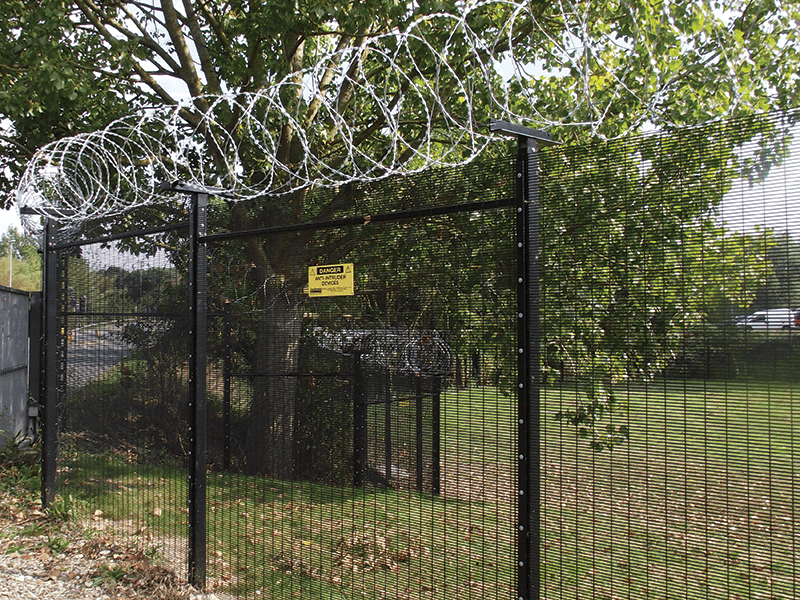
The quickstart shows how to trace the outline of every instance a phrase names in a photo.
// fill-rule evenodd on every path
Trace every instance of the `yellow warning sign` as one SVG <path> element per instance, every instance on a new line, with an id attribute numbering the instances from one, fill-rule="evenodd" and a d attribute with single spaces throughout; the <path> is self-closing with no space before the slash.
<path id="1" fill-rule="evenodd" d="M 313 297 L 340 296 L 350 295 L 354 295 L 354 276 L 352 263 L 327 265 L 309 267 L 308 286 L 308 296 Z"/>

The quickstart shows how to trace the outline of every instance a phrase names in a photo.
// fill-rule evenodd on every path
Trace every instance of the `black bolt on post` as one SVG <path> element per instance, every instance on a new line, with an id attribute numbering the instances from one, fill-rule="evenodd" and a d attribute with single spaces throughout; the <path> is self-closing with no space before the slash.
<path id="1" fill-rule="evenodd" d="M 57 225 L 53 219 L 48 219 L 45 228 L 43 244 L 44 251 L 43 262 L 44 330 L 44 372 L 42 394 L 43 415 L 42 419 L 43 435 L 42 451 L 41 498 L 43 507 L 48 508 L 55 499 L 56 483 L 57 433 L 59 397 L 61 335 L 59 311 L 60 307 L 59 262 L 59 251 L 52 248 L 57 232 Z"/>
<path id="2" fill-rule="evenodd" d="M 516 180 L 517 303 L 518 439 L 518 510 L 517 533 L 518 549 L 517 582 L 518 600 L 540 600 L 541 594 L 540 541 L 540 404 L 540 335 L 540 283 L 539 162 L 537 153 L 539 146 L 555 144 L 548 133 L 496 120 L 491 125 L 491 130 L 518 137 L 518 150 L 515 168 Z"/>

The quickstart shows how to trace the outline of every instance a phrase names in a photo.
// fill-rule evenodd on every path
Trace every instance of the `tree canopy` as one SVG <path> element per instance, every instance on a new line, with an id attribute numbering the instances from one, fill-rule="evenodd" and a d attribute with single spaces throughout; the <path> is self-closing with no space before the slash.
<path id="1" fill-rule="evenodd" d="M 353 151 L 346 159 L 388 156 L 412 163 L 423 149 L 431 139 L 453 142 L 447 131 L 457 127 L 482 128 L 490 118 L 513 114 L 527 125 L 551 127 L 562 140 L 594 133 L 613 137 L 646 125 L 679 126 L 721 116 L 796 105 L 800 91 L 798 76 L 798 5 L 793 2 L 581 2 L 551 3 L 404 1 L 331 2 L 326 0 L 131 2 L 45 0 L 36 3 L 1 0 L 4 20 L 0 37 L 0 115 L 4 117 L 2 203 L 8 205 L 21 173 L 37 148 L 53 140 L 96 130 L 117 118 L 155 107 L 176 106 L 187 97 L 193 99 L 176 112 L 186 125 L 195 129 L 212 105 L 207 96 L 256 94 L 284 82 L 268 105 L 255 103 L 247 109 L 275 141 L 275 157 L 290 167 L 309 151 L 336 169 L 342 160 L 342 130 Z M 225 135 L 237 139 L 241 131 L 241 104 L 233 104 L 214 116 Z M 257 183 L 265 158 L 246 140 L 239 152 L 240 166 Z M 309 68 L 314 65 L 318 94 L 309 94 Z M 219 176 L 224 167 L 213 155 L 211 169 Z M 381 53 L 367 43 L 382 36 Z M 387 127 L 387 115 L 397 115 L 397 127 Z"/>

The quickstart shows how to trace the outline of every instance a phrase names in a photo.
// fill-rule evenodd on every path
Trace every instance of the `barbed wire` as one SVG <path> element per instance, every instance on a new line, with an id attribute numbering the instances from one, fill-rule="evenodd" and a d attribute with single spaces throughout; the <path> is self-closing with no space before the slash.
<path id="1" fill-rule="evenodd" d="M 446 341 L 442 332 L 434 330 L 427 330 L 392 328 L 367 330 L 351 329 L 333 331 L 325 328 L 317 327 L 312 330 L 311 336 L 321 348 L 345 355 L 360 352 L 365 363 L 382 367 L 399 374 L 427 377 L 435 377 L 450 376 L 454 361 L 452 349 Z"/>
<path id="2" fill-rule="evenodd" d="M 338 186 L 354 180 L 369 181 L 400 173 L 408 174 L 439 166 L 454 166 L 474 160 L 495 137 L 486 130 L 485 115 L 538 127 L 569 123 L 600 127 L 616 97 L 623 93 L 633 97 L 642 110 L 634 120 L 658 120 L 658 105 L 671 83 L 658 81 L 646 97 L 638 97 L 626 84 L 618 63 L 609 63 L 604 74 L 612 90 L 601 103 L 591 91 L 590 77 L 604 58 L 589 36 L 590 23 L 579 2 L 560 1 L 561 25 L 556 35 L 537 19 L 533 4 L 523 0 L 485 0 L 468 3 L 459 15 L 440 13 L 420 17 L 403 31 L 366 38 L 360 44 L 322 56 L 315 64 L 255 93 L 235 93 L 189 99 L 176 106 L 162 106 L 117 120 L 102 130 L 58 140 L 40 149 L 31 160 L 17 188 L 17 206 L 56 218 L 64 226 L 77 226 L 88 220 L 113 217 L 135 208 L 169 200 L 158 184 L 164 180 L 225 188 L 233 201 L 283 194 L 308 186 Z M 571 109 L 558 120 L 536 111 L 537 103 L 529 84 L 542 67 L 531 61 L 530 49 L 519 40 L 530 37 L 547 40 L 560 65 L 583 78 Z M 373 124 L 371 129 L 357 129 L 342 106 L 343 90 L 358 103 L 355 109 Z M 28 232 L 39 230 L 41 219 L 22 216 Z M 292 153 L 282 153 L 283 134 L 292 131 Z M 380 134 L 381 143 L 365 151 L 364 137 Z M 486 26 L 498 14 L 507 15 L 503 21 Z M 300 98 L 294 107 L 284 100 L 289 97 Z M 588 121 L 580 121 L 576 115 L 591 115 Z M 309 127 L 311 119 L 325 127 Z M 472 28 L 472 22 L 484 23 L 478 30 Z M 523 105 L 525 114 L 520 114 L 514 107 Z"/>

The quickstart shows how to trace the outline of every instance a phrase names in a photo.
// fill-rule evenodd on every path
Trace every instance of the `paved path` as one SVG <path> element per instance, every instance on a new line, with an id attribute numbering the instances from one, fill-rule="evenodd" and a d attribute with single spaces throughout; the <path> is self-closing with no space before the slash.
<path id="1" fill-rule="evenodd" d="M 116 365 L 133 352 L 135 347 L 121 339 L 121 327 L 115 323 L 105 323 L 83 327 L 70 332 L 67 356 L 67 394 L 70 395 L 93 381 L 97 380 L 107 371 Z"/>

